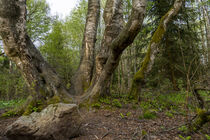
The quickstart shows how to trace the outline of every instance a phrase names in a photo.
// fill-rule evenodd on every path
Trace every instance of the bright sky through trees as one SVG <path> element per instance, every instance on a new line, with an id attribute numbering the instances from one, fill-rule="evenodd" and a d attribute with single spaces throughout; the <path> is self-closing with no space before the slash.
<path id="1" fill-rule="evenodd" d="M 78 1 L 79 0 L 48 0 L 46 1 L 50 4 L 51 12 L 53 15 L 57 14 L 61 16 L 62 17 L 63 17 L 67 16 L 70 12 L 76 5 Z"/>

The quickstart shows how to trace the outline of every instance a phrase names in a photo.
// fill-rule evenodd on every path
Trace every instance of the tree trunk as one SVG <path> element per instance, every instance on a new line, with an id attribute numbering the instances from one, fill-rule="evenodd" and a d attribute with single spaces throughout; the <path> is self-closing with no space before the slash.
<path id="1" fill-rule="evenodd" d="M 33 100 L 39 101 L 46 100 L 55 96 L 62 98 L 70 97 L 64 86 L 62 85 L 61 80 L 56 73 L 43 58 L 40 53 L 35 47 L 26 33 L 25 25 L 26 23 L 26 0 L 0 0 L 0 35 L 3 39 L 4 47 L 5 54 L 15 63 L 22 73 L 23 76 L 27 82 L 33 92 L 32 91 Z"/>
<path id="2" fill-rule="evenodd" d="M 74 76 L 73 76 L 71 84 L 71 90 L 70 88 L 71 93 L 73 93 L 79 95 L 83 94 L 89 87 L 90 86 L 93 74 L 94 62 L 95 45 L 96 41 L 97 30 L 100 14 L 100 0 L 89 0 L 88 3 L 88 11 L 87 15 L 83 41 L 81 55 L 80 64 L 78 70 Z"/>
<path id="3" fill-rule="evenodd" d="M 208 55 L 207 51 L 208 53 L 207 49 L 208 49 L 205 44 L 205 37 L 204 33 L 202 19 L 203 21 L 202 16 L 202 11 L 200 7 L 199 12 L 199 20 L 200 20 L 199 24 L 201 35 L 202 49 L 202 51 L 204 59 L 203 62 L 204 60 L 204 65 L 208 66 L 206 65 L 208 65 L 207 61 L 208 63 L 208 58 L 207 53 Z"/>
<path id="4" fill-rule="evenodd" d="M 86 101 L 90 102 L 99 96 L 101 92 L 101 89 L 107 84 L 107 80 L 109 80 L 113 72 L 116 68 L 118 65 L 120 57 L 123 51 L 132 43 L 139 32 L 141 28 L 142 23 L 144 18 L 146 6 L 146 0 L 133 0 L 132 5 L 133 5 L 132 10 L 132 12 L 129 21 L 119 34 L 111 43 L 108 47 L 110 48 L 110 53 L 102 71 L 98 79 L 97 79 L 95 84 L 87 91 L 86 95 L 81 97 L 80 100 L 80 102 Z"/>
<path id="5" fill-rule="evenodd" d="M 202 7 L 203 13 L 204 24 L 205 22 L 204 26 L 205 24 L 206 34 L 207 48 L 208 49 L 207 54 L 208 52 L 208 66 L 210 69 L 210 20 L 208 12 L 207 8 L 208 9 L 205 5 L 200 6 Z M 203 2 L 203 0 L 200 1 Z"/>
<path id="6" fill-rule="evenodd" d="M 109 47 L 112 42 L 119 34 L 123 27 L 123 4 L 122 0 L 107 0 L 106 5 L 104 10 L 104 14 L 103 16 L 105 24 L 105 29 L 102 42 L 100 47 L 100 51 L 96 57 L 96 72 L 95 76 L 93 80 L 93 83 L 96 82 L 103 70 L 109 55 L 110 55 L 110 49 Z M 107 80 L 107 84 L 105 85 L 104 86 L 101 92 L 101 94 L 105 95 L 110 94 L 110 87 L 111 79 Z"/>
<path id="7" fill-rule="evenodd" d="M 142 87 L 144 85 L 144 81 L 147 76 L 150 72 L 154 63 L 155 58 L 158 51 L 158 47 L 167 29 L 168 24 L 171 19 L 178 14 L 179 11 L 182 5 L 183 0 L 176 0 L 173 6 L 161 19 L 158 27 L 154 34 L 153 33 L 152 39 L 149 44 L 147 52 L 145 57 L 144 58 L 139 71 L 134 75 L 132 86 L 130 93 L 130 95 L 134 97 L 134 98 L 138 98 L 141 91 L 141 85 Z"/>

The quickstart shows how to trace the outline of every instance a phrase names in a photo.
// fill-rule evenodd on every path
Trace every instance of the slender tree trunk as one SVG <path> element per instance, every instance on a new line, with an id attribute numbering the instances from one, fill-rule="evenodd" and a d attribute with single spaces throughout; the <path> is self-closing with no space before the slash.
<path id="1" fill-rule="evenodd" d="M 33 92 L 32 97 L 33 95 L 33 100 L 46 100 L 55 96 L 61 97 L 63 98 L 70 97 L 57 74 L 49 65 L 43 58 L 40 53 L 35 47 L 30 39 L 26 33 L 25 25 L 26 21 L 26 0 L 0 0 L 0 35 L 3 39 L 4 47 L 5 54 L 15 63 L 22 73 L 23 76 L 31 88 Z"/>
<path id="2" fill-rule="evenodd" d="M 206 34 L 206 38 L 208 51 L 208 65 L 210 69 L 210 20 L 208 15 L 208 11 L 207 11 L 206 7 L 203 7 L 203 13 L 205 21 Z"/>
<path id="3" fill-rule="evenodd" d="M 174 67 L 173 58 L 170 46 L 170 41 L 167 35 L 165 38 L 165 40 L 166 44 L 165 44 L 167 48 L 166 47 L 167 54 L 168 52 L 169 64 L 169 69 L 168 67 L 171 82 L 174 90 L 178 90 L 177 84 L 176 83 L 176 79 L 174 70 L 175 68 Z"/>
<path id="4" fill-rule="evenodd" d="M 203 60 L 205 65 L 207 65 L 208 60 L 206 59 L 208 59 L 206 47 L 208 49 L 205 44 L 205 38 L 204 33 L 202 19 L 203 21 L 202 16 L 202 10 L 203 9 L 199 8 L 199 18 L 200 22 L 199 23 L 201 35 L 202 47 L 202 49 L 204 60 Z"/>
<path id="5" fill-rule="evenodd" d="M 155 58 L 158 51 L 158 47 L 167 29 L 168 24 L 171 19 L 178 14 L 183 2 L 183 0 L 176 0 L 174 3 L 173 7 L 161 18 L 159 25 L 157 29 L 152 37 L 152 39 L 149 44 L 147 53 L 143 60 L 142 64 L 139 71 L 134 75 L 131 91 L 130 90 L 130 95 L 134 97 L 134 98 L 138 98 L 141 91 L 141 86 L 143 86 L 145 82 L 144 81 L 147 76 L 150 72 L 154 63 Z"/>
<path id="6" fill-rule="evenodd" d="M 73 76 L 71 84 L 71 90 L 70 88 L 71 93 L 73 93 L 79 95 L 83 94 L 89 87 L 90 86 L 93 74 L 94 62 L 95 45 L 96 41 L 97 30 L 100 14 L 100 0 L 89 0 L 88 3 L 88 11 L 87 15 L 83 41 L 81 55 L 80 64 L 78 70 L 74 76 Z"/>
<path id="7" fill-rule="evenodd" d="M 202 10 L 203 14 L 204 23 L 206 34 L 207 49 L 208 59 L 208 66 L 210 69 L 210 20 L 207 8 L 205 5 L 201 5 Z M 203 0 L 200 0 L 200 2 L 203 2 Z"/>

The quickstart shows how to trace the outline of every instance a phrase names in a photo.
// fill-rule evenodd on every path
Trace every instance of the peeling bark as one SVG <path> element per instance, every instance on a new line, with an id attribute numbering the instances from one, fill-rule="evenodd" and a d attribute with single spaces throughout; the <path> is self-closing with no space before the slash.
<path id="1" fill-rule="evenodd" d="M 110 50 L 110 53 L 105 65 L 99 77 L 94 85 L 89 89 L 85 95 L 86 96 L 81 96 L 79 102 L 83 102 L 85 101 L 90 102 L 97 98 L 100 94 L 102 88 L 103 90 L 103 86 L 106 85 L 107 82 L 118 65 L 122 52 L 132 43 L 139 32 L 141 28 L 145 14 L 146 4 L 146 0 L 133 0 L 132 3 L 133 7 L 132 8 L 132 12 L 128 22 L 126 25 L 119 34 L 112 42 L 109 46 Z"/>
<path id="2" fill-rule="evenodd" d="M 86 91 L 89 87 L 90 86 L 93 74 L 94 62 L 95 44 L 96 40 L 97 30 L 100 12 L 100 0 L 89 0 L 88 3 L 88 11 L 87 15 L 85 28 L 83 41 L 82 48 L 80 63 L 79 67 L 77 72 L 72 79 L 71 86 L 71 90 L 70 88 L 71 93 L 73 93 L 77 95 L 80 95 Z"/>
<path id="3" fill-rule="evenodd" d="M 33 98 L 35 100 L 46 100 L 54 96 L 59 96 L 63 98 L 67 97 L 71 98 L 63 85 L 62 86 L 61 80 L 56 73 L 43 58 L 38 50 L 37 50 L 28 36 L 25 29 L 26 21 L 26 0 L 0 0 L 0 35 L 2 38 L 4 45 L 4 49 L 5 53 L 17 66 L 20 70 L 27 83 L 31 89 Z"/>
<path id="4" fill-rule="evenodd" d="M 102 42 L 100 47 L 100 51 L 98 55 L 96 57 L 96 73 L 93 80 L 93 84 L 96 81 L 104 68 L 104 64 L 105 65 L 109 55 L 110 55 L 110 47 L 109 47 L 112 42 L 119 34 L 123 27 L 123 4 L 122 0 L 107 0 L 106 5 L 103 16 L 105 23 L 105 29 Z M 106 95 L 109 94 L 110 84 L 110 78 L 107 82 L 107 83 L 102 90 L 102 94 Z"/>
<path id="5" fill-rule="evenodd" d="M 148 49 L 146 55 L 143 60 L 139 71 L 134 75 L 131 91 L 130 90 L 130 95 L 134 97 L 134 98 L 138 98 L 139 94 L 141 91 L 141 86 L 144 85 L 144 81 L 147 76 L 151 70 L 155 60 L 156 55 L 158 51 L 158 47 L 167 29 L 168 24 L 171 19 L 178 14 L 183 2 L 183 0 L 176 0 L 173 6 L 161 19 L 159 25 L 157 29 L 153 35 L 148 47 Z"/>
<path id="6" fill-rule="evenodd" d="M 105 30 L 102 43 L 100 49 L 100 51 L 96 58 L 96 75 L 99 76 L 102 71 L 107 60 L 110 52 L 110 48 L 109 46 L 112 42 L 118 35 L 121 30 L 122 30 L 123 26 L 123 19 L 122 0 L 107 0 L 106 6 L 105 8 L 103 17 L 105 22 Z"/>

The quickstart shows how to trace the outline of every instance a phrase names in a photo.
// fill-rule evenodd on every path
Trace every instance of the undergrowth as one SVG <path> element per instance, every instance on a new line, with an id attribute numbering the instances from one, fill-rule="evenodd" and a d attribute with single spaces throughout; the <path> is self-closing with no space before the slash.
<path id="1" fill-rule="evenodd" d="M 17 107 L 18 106 L 24 103 L 25 99 L 18 99 L 20 100 L 16 100 L 2 101 L 4 100 L 0 101 L 0 109 L 4 109 Z"/>

